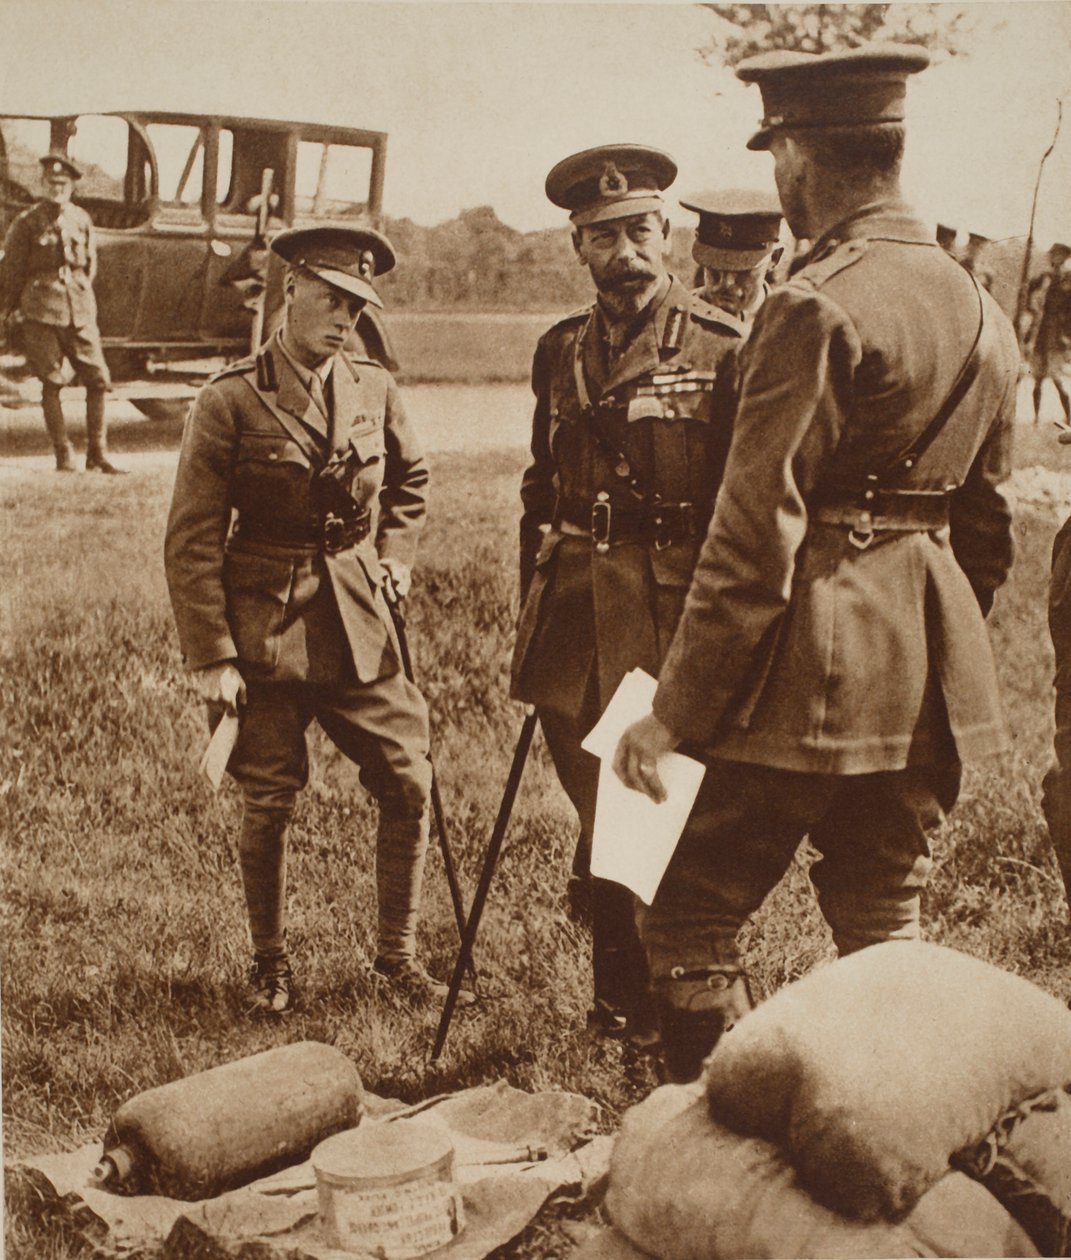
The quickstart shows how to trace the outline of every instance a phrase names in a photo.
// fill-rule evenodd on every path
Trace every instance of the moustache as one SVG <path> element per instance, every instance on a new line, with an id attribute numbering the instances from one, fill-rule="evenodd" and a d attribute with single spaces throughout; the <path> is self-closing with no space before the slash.
<path id="1" fill-rule="evenodd" d="M 609 276 L 606 283 L 608 288 L 612 289 L 625 288 L 640 282 L 650 283 L 656 278 L 654 273 L 646 269 L 629 269 Z"/>

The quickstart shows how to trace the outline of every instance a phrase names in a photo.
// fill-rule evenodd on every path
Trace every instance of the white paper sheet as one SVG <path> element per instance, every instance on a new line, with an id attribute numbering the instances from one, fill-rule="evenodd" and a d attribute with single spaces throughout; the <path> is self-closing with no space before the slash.
<path id="1" fill-rule="evenodd" d="M 218 790 L 237 739 L 239 727 L 238 715 L 227 712 L 222 718 L 216 727 L 201 759 L 199 768 L 206 776 L 213 787 Z"/>
<path id="2" fill-rule="evenodd" d="M 625 787 L 613 770 L 613 758 L 621 735 L 630 724 L 650 714 L 657 681 L 642 670 L 633 670 L 624 678 L 597 724 L 584 740 L 581 746 L 601 759 L 592 847 L 591 870 L 594 875 L 624 884 L 648 906 L 652 902 L 691 811 L 706 769 L 701 763 L 674 751 L 663 755 L 658 762 L 658 771 L 667 792 L 666 800 L 658 804 L 644 794 Z"/>

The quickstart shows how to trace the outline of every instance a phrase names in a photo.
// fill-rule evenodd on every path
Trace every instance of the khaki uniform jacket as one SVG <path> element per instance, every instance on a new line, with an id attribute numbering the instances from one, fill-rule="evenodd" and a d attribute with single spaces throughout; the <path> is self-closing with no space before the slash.
<path id="1" fill-rule="evenodd" d="M 535 398 L 530 463 L 522 478 L 521 565 L 522 605 L 512 667 L 513 696 L 576 717 L 593 690 L 604 706 L 626 672 L 636 666 L 656 675 L 681 610 L 728 448 L 731 399 L 722 399 L 717 367 L 743 336 L 745 326 L 733 316 L 712 307 L 672 278 L 664 294 L 654 300 L 636 336 L 609 370 L 600 348 L 596 306 L 584 309 L 554 325 L 541 339 L 534 357 L 532 381 Z M 586 400 L 646 491 L 657 490 L 665 503 L 692 503 L 699 532 L 663 548 L 639 543 L 616 544 L 600 554 L 589 533 L 562 523 L 562 504 L 589 509 L 600 493 L 608 494 L 611 511 L 636 508 L 637 502 L 593 431 Z"/>
<path id="2" fill-rule="evenodd" d="M 5 239 L 0 269 L 0 313 L 18 309 L 24 319 L 61 327 L 85 328 L 95 326 L 97 315 L 93 288 L 97 259 L 94 229 L 88 212 L 70 202 L 58 209 L 51 203 L 43 200 L 20 214 L 11 224 Z"/>
<path id="3" fill-rule="evenodd" d="M 1010 323 L 985 293 L 980 370 L 952 417 L 898 487 L 950 491 L 950 526 L 926 532 L 879 533 L 865 550 L 854 545 L 847 528 L 814 520 L 814 504 L 832 486 L 864 487 L 866 476 L 896 458 L 939 411 L 965 362 L 979 326 L 980 298 L 969 275 L 934 243 L 928 230 L 900 202 L 867 205 L 817 243 L 811 261 L 761 308 L 741 358 L 741 393 L 721 493 L 655 699 L 654 712 L 676 735 L 726 758 L 793 770 L 845 774 L 894 770 L 948 747 L 949 730 L 961 758 L 999 750 L 1003 733 L 991 652 L 983 617 L 1011 565 L 1011 511 L 1000 487 L 1009 472 L 1018 364 L 1016 341 Z"/>
<path id="4" fill-rule="evenodd" d="M 401 665 L 382 588 L 381 555 L 412 564 L 426 509 L 427 466 L 390 373 L 374 363 L 337 354 L 328 381 L 334 419 L 331 427 L 274 338 L 267 346 L 278 388 L 260 387 L 255 359 L 239 362 L 207 383 L 195 400 L 184 431 L 165 542 L 166 573 L 182 651 L 190 669 L 234 659 L 245 676 L 271 680 L 370 681 L 397 672 Z M 312 478 L 327 463 L 328 451 L 347 460 L 346 482 L 354 499 L 374 511 L 373 534 L 356 546 L 332 555 L 311 547 L 268 544 L 243 535 L 243 527 L 266 521 L 275 535 L 302 529 L 313 515 Z"/>

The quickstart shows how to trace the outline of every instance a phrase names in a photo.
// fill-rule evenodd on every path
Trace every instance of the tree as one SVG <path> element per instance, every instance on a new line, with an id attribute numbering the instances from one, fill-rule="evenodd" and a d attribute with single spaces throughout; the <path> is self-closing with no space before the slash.
<path id="1" fill-rule="evenodd" d="M 717 4 L 704 4 L 719 20 L 708 44 L 699 50 L 703 59 L 712 64 L 731 65 L 746 57 L 779 48 L 815 53 L 845 50 L 879 39 L 922 45 L 952 55 L 961 51 L 978 19 L 971 6 L 940 3 L 908 4 Z"/>

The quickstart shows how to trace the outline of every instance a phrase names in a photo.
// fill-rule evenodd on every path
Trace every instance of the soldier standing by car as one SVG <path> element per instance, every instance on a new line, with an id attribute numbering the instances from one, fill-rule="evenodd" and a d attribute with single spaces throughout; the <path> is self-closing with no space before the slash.
<path id="1" fill-rule="evenodd" d="M 420 1002 L 446 992 L 415 959 L 415 941 L 427 839 L 431 775 L 427 710 L 422 695 L 404 673 L 386 597 L 404 597 L 426 508 L 427 466 L 392 376 L 380 365 L 341 352 L 365 303 L 381 304 L 371 281 L 394 266 L 394 252 L 386 238 L 368 229 L 323 227 L 281 232 L 270 246 L 286 263 L 284 327 L 255 358 L 244 359 L 209 381 L 195 401 L 184 432 L 166 537 L 165 561 L 174 614 L 186 663 L 216 719 L 228 708 L 240 711 L 239 736 L 228 766 L 245 798 L 239 853 L 254 952 L 251 980 L 255 1008 L 273 1015 L 289 1011 L 295 997 L 285 935 L 286 833 L 298 794 L 308 780 L 306 729 L 314 717 L 338 749 L 359 766 L 362 783 L 380 805 L 375 862 L 379 909 L 376 973 L 409 999 Z"/>
<path id="2" fill-rule="evenodd" d="M 771 276 L 783 253 L 779 240 L 782 217 L 779 205 L 772 195 L 750 190 L 720 190 L 680 201 L 682 207 L 699 215 L 691 254 L 697 264 L 696 291 L 705 301 L 743 320 L 748 329 L 770 289 Z"/>
<path id="3" fill-rule="evenodd" d="M 17 334 L 31 370 L 41 382 L 44 417 L 59 471 L 73 471 L 73 451 L 68 439 L 61 397 L 64 361 L 69 360 L 86 392 L 86 469 L 112 475 L 121 471 L 109 461 L 106 438 L 105 397 L 111 383 L 101 345 L 93 286 L 98 260 L 93 225 L 87 212 L 70 201 L 75 184 L 83 175 L 78 166 L 64 154 L 50 153 L 40 159 L 45 198 L 20 214 L 9 227 L 0 261 L 0 314 L 10 324 L 13 317 L 18 321 Z"/>
<path id="4" fill-rule="evenodd" d="M 599 296 L 595 303 L 557 323 L 541 338 L 534 357 L 532 380 L 535 399 L 530 463 L 522 478 L 520 544 L 522 606 L 513 661 L 513 695 L 536 706 L 559 779 L 579 814 L 582 831 L 574 870 L 587 873 L 599 763 L 579 746 L 627 671 L 637 666 L 656 676 L 676 622 L 717 489 L 732 417 L 719 402 L 718 364 L 742 336 L 742 321 L 705 303 L 664 269 L 670 233 L 661 193 L 677 174 L 674 161 L 664 152 L 638 145 L 614 145 L 580 152 L 555 165 L 545 181 L 549 200 L 570 212 L 576 258 L 589 269 Z M 635 927 L 635 900 L 626 888 L 599 878 L 592 887 L 595 1025 L 647 1042 L 652 1028 L 644 958 Z"/>
<path id="5" fill-rule="evenodd" d="M 929 63 L 924 49 L 892 45 L 836 54 L 770 53 L 739 64 L 737 76 L 761 87 L 766 118 L 749 147 L 772 151 L 780 201 L 792 233 L 815 241 L 809 262 L 763 304 L 741 358 L 741 392 L 722 488 L 650 714 L 624 733 L 614 763 L 625 784 L 660 799 L 659 756 L 681 743 L 708 754 L 708 768 L 696 807 L 643 925 L 669 1073 L 686 1080 L 748 1002 L 737 933 L 787 870 L 805 834 L 821 856 L 810 873 L 839 954 L 919 934 L 920 894 L 932 865 L 927 834 L 957 800 L 962 759 L 993 753 L 1005 744 L 995 674 L 984 619 L 1012 561 L 1011 515 L 1001 485 L 1009 473 L 1018 361 L 1014 332 L 997 305 L 899 198 L 906 78 Z"/>

